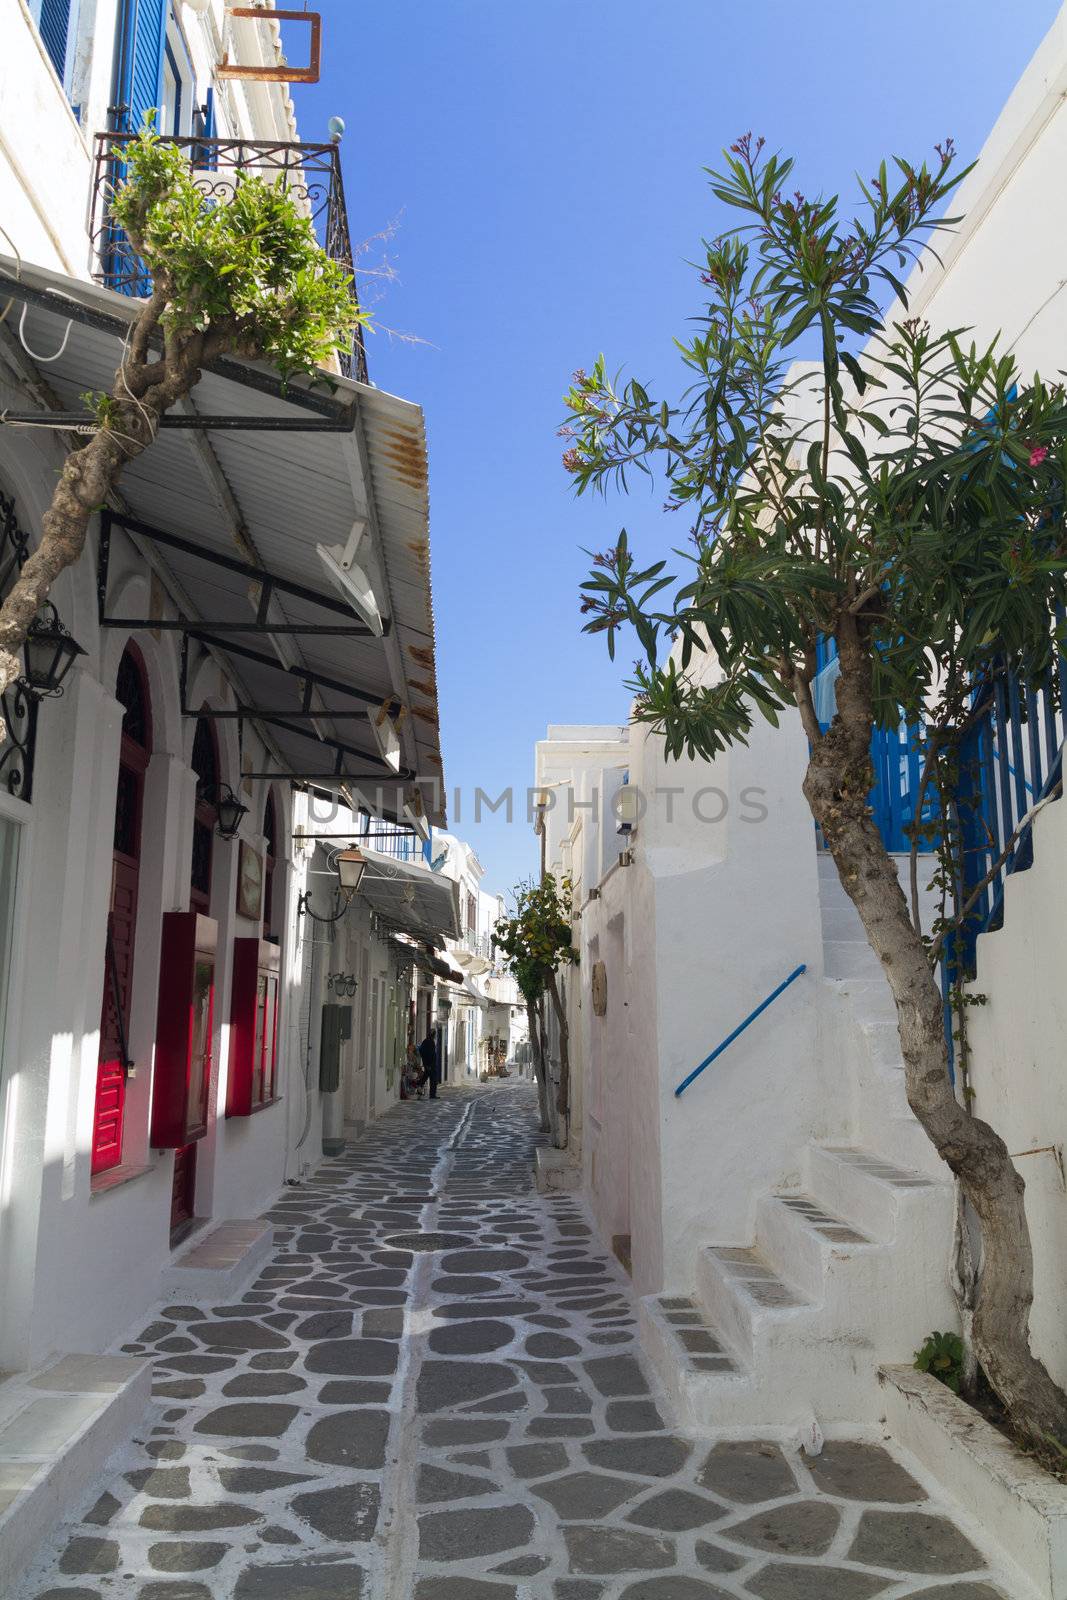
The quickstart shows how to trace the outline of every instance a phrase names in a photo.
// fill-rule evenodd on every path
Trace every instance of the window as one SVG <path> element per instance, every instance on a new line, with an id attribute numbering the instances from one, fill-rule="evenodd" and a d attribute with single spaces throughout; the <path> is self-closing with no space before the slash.
<path id="1" fill-rule="evenodd" d="M 271 939 L 273 935 L 274 893 L 274 880 L 277 856 L 277 832 L 276 815 L 273 791 L 268 794 L 265 810 L 264 823 L 265 846 L 262 913 L 264 938 Z"/>
<path id="2" fill-rule="evenodd" d="M 66 83 L 66 73 L 69 43 L 73 31 L 71 27 L 72 0 L 30 0 L 30 8 L 36 22 L 42 42 L 61 82 Z"/>
<path id="3" fill-rule="evenodd" d="M 129 1045 L 145 780 L 151 756 L 151 709 L 143 661 L 135 644 L 125 649 L 117 674 L 116 697 L 123 708 L 122 732 L 117 780 L 113 837 L 112 884 L 105 938 L 105 961 L 91 1163 L 94 1175 L 118 1166 L 122 1159 L 127 1075 L 131 1064 Z"/>
<path id="4" fill-rule="evenodd" d="M 195 86 L 195 76 L 185 39 L 172 13 L 168 15 L 163 55 L 158 127 L 161 134 L 179 137 L 193 133 Z"/>
<path id="5" fill-rule="evenodd" d="M 277 952 L 256 938 L 234 939 L 231 981 L 231 1003 L 226 1108 L 227 1117 L 247 1116 L 274 1103 L 277 1097 L 276 1078 L 276 1060 L 279 981 Z"/>
<path id="6" fill-rule="evenodd" d="M 218 753 L 214 729 L 210 719 L 202 716 L 197 721 L 193 744 L 192 765 L 198 781 L 194 817 L 190 907 L 206 915 L 210 913 L 214 831 L 217 815 L 214 802 L 218 789 Z"/>

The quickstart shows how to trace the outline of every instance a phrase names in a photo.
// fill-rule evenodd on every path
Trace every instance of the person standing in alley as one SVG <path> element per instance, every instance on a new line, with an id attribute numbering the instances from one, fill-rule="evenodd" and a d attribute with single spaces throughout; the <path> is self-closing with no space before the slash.
<path id="1" fill-rule="evenodd" d="M 432 1029 L 418 1047 L 418 1053 L 422 1062 L 425 1075 L 429 1085 L 429 1098 L 437 1098 L 437 1090 L 440 1079 L 436 1043 Z"/>

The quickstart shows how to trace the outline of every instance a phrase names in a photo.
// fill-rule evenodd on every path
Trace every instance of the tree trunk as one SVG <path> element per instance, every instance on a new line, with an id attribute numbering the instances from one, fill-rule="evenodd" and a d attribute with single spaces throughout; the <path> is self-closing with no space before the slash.
<path id="1" fill-rule="evenodd" d="M 548 987 L 559 1031 L 560 1051 L 560 1076 L 556 1104 L 556 1109 L 561 1119 L 568 1118 L 570 1113 L 569 1092 L 570 1087 L 569 1030 L 564 1006 L 556 974 L 553 970 L 548 977 Z"/>
<path id="2" fill-rule="evenodd" d="M 869 811 L 867 799 L 872 780 L 869 751 L 873 723 L 870 645 L 847 612 L 837 632 L 841 673 L 837 683 L 837 714 L 828 733 L 813 744 L 803 790 L 871 944 L 881 961 L 895 1001 L 909 1104 L 935 1147 L 958 1180 L 979 1221 L 983 1243 L 981 1273 L 973 1311 L 974 1342 L 982 1366 L 1020 1434 L 1033 1440 L 1050 1434 L 1067 1444 L 1067 1398 L 1030 1350 L 1028 1326 L 1033 1293 L 1032 1249 L 1024 1205 L 1024 1184 L 1001 1137 L 986 1123 L 969 1115 L 957 1101 L 950 1081 L 941 992 L 919 932 L 914 928 L 895 867 Z"/>
<path id="3" fill-rule="evenodd" d="M 551 1133 L 548 1074 L 542 1046 L 536 1005 L 528 1000 L 526 1007 L 534 1069 L 538 1090 L 540 1117 L 540 1132 Z"/>
<path id="4" fill-rule="evenodd" d="M 565 1142 L 561 1135 L 558 1107 L 558 1091 L 554 1092 L 548 1039 L 547 1020 L 545 1014 L 543 995 L 537 1006 L 537 1012 L 541 1057 L 544 1064 L 545 1086 L 549 1135 L 554 1148 L 562 1149 Z"/>
<path id="5" fill-rule="evenodd" d="M 545 1103 L 549 1112 L 549 1137 L 555 1150 L 563 1150 L 563 1142 L 560 1137 L 560 1113 L 557 1108 L 558 1104 L 557 1094 L 553 1093 L 552 1072 L 552 1057 L 549 1053 L 549 1027 L 544 1012 L 544 994 L 537 1002 L 537 1036 L 541 1050 L 541 1058 L 544 1063 L 544 1083 Z"/>

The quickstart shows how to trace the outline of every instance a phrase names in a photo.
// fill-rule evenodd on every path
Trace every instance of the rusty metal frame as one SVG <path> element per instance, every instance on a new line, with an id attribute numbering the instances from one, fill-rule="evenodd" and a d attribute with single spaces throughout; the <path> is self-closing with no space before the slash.
<path id="1" fill-rule="evenodd" d="M 228 8 L 227 15 L 233 18 L 263 19 L 281 21 L 304 21 L 310 23 L 309 65 L 305 68 L 293 67 L 288 64 L 272 67 L 230 65 L 228 55 L 224 53 L 222 61 L 216 68 L 216 76 L 220 79 L 293 83 L 317 83 L 320 78 L 321 56 L 321 13 L 291 10 L 266 10 L 258 6 L 238 6 Z"/>

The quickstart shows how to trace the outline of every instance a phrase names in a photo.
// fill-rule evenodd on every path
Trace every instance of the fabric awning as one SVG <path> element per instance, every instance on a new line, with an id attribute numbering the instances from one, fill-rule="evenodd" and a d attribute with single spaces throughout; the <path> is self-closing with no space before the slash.
<path id="1" fill-rule="evenodd" d="M 480 1009 L 488 1009 L 489 1003 L 488 999 L 475 987 L 470 978 L 464 977 L 462 981 L 462 988 L 463 994 L 461 1002 L 471 1003 Z"/>
<path id="2" fill-rule="evenodd" d="M 367 866 L 360 881 L 359 896 L 376 914 L 380 922 L 392 931 L 433 943 L 445 938 L 457 938 L 459 929 L 459 901 L 458 884 L 422 864 L 403 861 L 359 845 Z"/>
<path id="3" fill-rule="evenodd" d="M 462 984 L 462 975 L 448 966 L 447 962 L 427 951 L 418 949 L 395 938 L 392 945 L 412 961 L 417 968 L 428 976 L 440 978 L 445 981 L 456 984 Z"/>
<path id="4" fill-rule="evenodd" d="M 420 407 L 333 373 L 314 386 L 296 379 L 286 388 L 267 366 L 225 359 L 208 368 L 188 401 L 166 417 L 156 440 L 122 475 L 119 500 L 101 520 L 101 560 L 123 540 L 131 540 L 157 573 L 179 616 L 141 621 L 182 630 L 193 656 L 204 649 L 220 660 L 274 759 L 269 767 L 327 788 L 343 784 L 384 815 L 400 819 L 408 803 L 436 827 L 445 825 L 429 554 L 426 440 Z M 0 300 L 17 303 L 8 327 L 20 325 L 25 349 L 48 357 L 38 368 L 64 414 L 86 417 L 83 394 L 110 390 L 124 338 L 139 306 L 132 298 L 0 255 Z M 351 549 L 355 550 L 386 626 L 380 637 L 353 609 L 344 586 L 316 547 Z M 123 624 L 121 601 L 106 598 L 105 620 Z M 61 419 L 27 399 L 27 412 Z"/>

